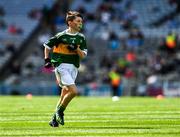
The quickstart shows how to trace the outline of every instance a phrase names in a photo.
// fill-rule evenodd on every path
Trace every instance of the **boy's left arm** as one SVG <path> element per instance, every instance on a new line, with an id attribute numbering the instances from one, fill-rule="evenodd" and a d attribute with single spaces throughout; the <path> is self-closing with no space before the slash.
<path id="1" fill-rule="evenodd" d="M 81 59 L 85 58 L 87 55 L 87 49 L 82 50 L 81 51 L 80 46 L 79 44 L 76 50 L 77 53 Z"/>
<path id="2" fill-rule="evenodd" d="M 76 51 L 80 58 L 82 59 L 86 57 L 87 55 L 88 49 L 87 51 L 87 46 L 85 37 L 83 37 L 82 41 L 77 47 Z"/>

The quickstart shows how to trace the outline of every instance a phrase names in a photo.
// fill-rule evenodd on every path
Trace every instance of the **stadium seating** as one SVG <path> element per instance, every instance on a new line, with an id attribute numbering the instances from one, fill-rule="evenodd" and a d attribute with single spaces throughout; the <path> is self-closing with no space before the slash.
<path id="1" fill-rule="evenodd" d="M 0 3 L 1 7 L 2 6 L 5 13 L 5 15 L 0 18 L 3 19 L 6 24 L 6 28 L 4 29 L 0 29 L 0 41 L 1 47 L 3 44 L 6 48 L 6 43 L 10 43 L 9 42 L 13 43 L 15 50 L 17 50 L 20 46 L 23 41 L 27 38 L 36 27 L 38 24 L 39 20 L 34 20 L 28 17 L 28 13 L 33 9 L 38 8 L 36 9 L 41 9 L 45 3 L 48 6 L 52 6 L 52 3 L 54 3 L 50 0 L 40 0 L 42 1 L 32 0 L 28 1 L 22 0 L 13 1 L 1 0 Z M 0 68 L 9 60 L 12 55 L 12 53 L 6 52 L 5 51 L 5 56 L 1 57 L 0 58 Z M 12 24 L 23 32 L 20 34 L 12 34 L 9 32 L 9 28 Z"/>
<path id="2" fill-rule="evenodd" d="M 157 0 L 159 1 L 155 0 L 134 0 L 133 3 L 133 8 L 136 9 L 139 15 L 139 19 L 138 17 L 137 22 L 141 27 L 146 26 L 151 23 L 157 20 L 161 17 L 165 15 L 166 15 L 176 9 L 175 8 L 175 7 L 170 6 L 168 2 L 168 0 Z"/>
<path id="3" fill-rule="evenodd" d="M 41 1 L 33 0 L 27 0 L 29 1 L 23 0 L 18 0 L 16 1 L 12 0 L 14 1 L 1 0 L 0 2 L 0 6 L 1 4 L 4 8 L 6 15 L 16 16 L 17 15 L 21 15 L 25 17 L 27 16 L 28 12 L 30 12 L 33 8 L 37 8 L 37 9 L 41 8 L 45 3 L 46 5 L 51 7 L 53 2 L 51 1 L 53 0 L 39 0 Z"/>
<path id="4" fill-rule="evenodd" d="M 132 9 L 137 17 L 132 19 L 133 27 L 138 28 L 143 35 L 143 41 L 141 45 L 133 49 L 135 53 L 137 60 L 128 64 L 128 68 L 134 72 L 137 75 L 131 79 L 126 78 L 125 74 L 121 75 L 125 79 L 125 83 L 124 88 L 128 89 L 126 95 L 131 95 L 130 90 L 146 80 L 148 76 L 152 74 L 155 68 L 152 67 L 155 60 L 159 53 L 158 47 L 162 41 L 170 31 L 173 31 L 180 35 L 180 26 L 176 25 L 173 29 L 168 24 L 168 20 L 166 20 L 159 26 L 153 26 L 152 24 L 167 15 L 175 11 L 176 6 L 169 5 L 168 0 L 117 0 L 117 3 L 115 3 L 116 0 L 109 2 L 113 9 L 112 18 L 106 23 L 108 24 L 103 24 L 99 16 L 99 6 L 109 1 L 99 0 L 75 0 L 69 5 L 71 10 L 78 10 L 82 6 L 85 10 L 85 19 L 84 32 L 87 38 L 89 48 L 90 48 L 94 51 L 93 54 L 88 54 L 87 59 L 83 61 L 84 68 L 80 72 L 77 83 L 87 84 L 95 82 L 99 84 L 104 84 L 104 82 L 108 76 L 109 68 L 105 68 L 101 66 L 101 61 L 104 56 L 110 57 L 110 62 L 113 67 L 113 63 L 121 59 L 125 59 L 126 55 L 131 49 L 127 45 L 130 35 L 130 29 L 126 29 L 123 24 L 126 20 L 127 9 L 129 8 L 125 7 L 130 3 Z M 9 35 L 7 31 L 0 31 L 0 35 L 2 39 L 8 38 L 12 40 L 18 37 L 23 38 L 27 38 L 31 33 L 38 23 L 38 20 L 32 20 L 26 17 L 27 13 L 33 8 L 37 8 L 41 7 L 45 3 L 51 3 L 50 0 L 41 0 L 43 1 L 32 0 L 26 5 L 24 0 L 19 1 L 14 3 L 18 8 L 23 2 L 26 7 L 20 7 L 20 10 L 16 10 L 9 1 L 5 0 L 1 0 L 0 4 L 5 3 L 10 6 L 5 7 L 4 6 L 5 10 L 12 8 L 12 10 L 8 11 L 6 16 L 4 18 L 8 24 L 15 23 L 22 27 L 24 31 L 23 35 L 17 36 Z M 55 78 L 52 73 L 45 74 L 42 70 L 42 63 L 41 61 L 37 67 L 31 69 L 32 74 L 28 74 L 27 76 L 24 72 L 21 77 L 22 85 L 36 85 L 37 80 L 42 86 L 44 82 L 46 85 L 50 85 Z M 114 50 L 109 47 L 110 39 L 109 37 L 111 32 L 114 32 L 118 38 L 119 44 L 118 48 Z M 57 32 L 63 30 L 65 27 L 65 23 L 57 26 L 56 30 Z M 171 58 L 169 59 L 166 54 L 162 53 L 164 57 L 165 63 L 174 60 Z M 94 15 L 94 19 L 90 20 L 87 18 L 88 14 Z M 26 68 L 26 59 L 22 67 L 22 73 Z M 178 22 L 180 19 L 180 15 L 176 15 L 175 18 Z M 179 72 L 174 71 L 169 75 L 173 76 Z M 43 55 L 39 53 L 39 57 L 43 60 Z M 45 91 L 45 86 L 40 88 Z M 13 16 L 18 13 L 21 16 Z M 120 15 L 119 9 L 122 10 Z M 15 45 L 20 45 L 18 40 L 18 43 Z M 161 78 L 166 80 L 166 77 Z M 48 93 L 47 89 L 45 92 Z M 43 48 L 38 48 L 41 50 Z"/>

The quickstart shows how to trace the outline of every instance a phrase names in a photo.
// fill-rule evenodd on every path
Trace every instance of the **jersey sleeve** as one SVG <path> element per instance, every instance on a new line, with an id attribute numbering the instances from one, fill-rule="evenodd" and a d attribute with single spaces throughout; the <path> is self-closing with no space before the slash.
<path id="1" fill-rule="evenodd" d="M 56 36 L 55 36 L 51 38 L 43 44 L 43 46 L 49 49 L 50 49 L 54 46 L 58 45 L 59 43 L 59 38 Z"/>
<path id="2" fill-rule="evenodd" d="M 87 45 L 85 37 L 83 37 L 83 38 L 82 46 L 80 48 L 84 53 L 87 57 L 87 51 L 88 53 L 87 46 Z"/>

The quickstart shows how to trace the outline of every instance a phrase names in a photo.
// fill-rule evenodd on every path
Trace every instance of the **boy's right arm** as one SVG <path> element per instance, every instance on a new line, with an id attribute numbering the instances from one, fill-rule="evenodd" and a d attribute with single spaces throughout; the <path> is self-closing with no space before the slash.
<path id="1" fill-rule="evenodd" d="M 49 56 L 49 54 L 53 46 L 57 45 L 59 41 L 57 37 L 55 36 L 53 37 L 43 44 L 45 48 L 44 49 L 44 56 L 45 64 L 45 68 L 49 68 L 53 65 L 51 65 L 51 60 Z"/>
<path id="2" fill-rule="evenodd" d="M 44 67 L 47 68 L 53 67 L 52 66 L 51 61 L 49 57 L 50 49 L 49 49 L 46 47 L 45 46 L 44 53 L 44 57 L 45 63 Z"/>
<path id="3" fill-rule="evenodd" d="M 51 49 L 48 49 L 46 46 L 44 49 L 44 59 L 49 58 L 49 54 Z"/>

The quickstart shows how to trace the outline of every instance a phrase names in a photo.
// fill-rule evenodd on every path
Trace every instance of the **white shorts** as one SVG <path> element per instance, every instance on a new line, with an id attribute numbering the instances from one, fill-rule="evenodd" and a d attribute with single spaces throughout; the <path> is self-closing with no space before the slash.
<path id="1" fill-rule="evenodd" d="M 78 73 L 78 69 L 72 64 L 62 63 L 57 67 L 55 68 L 55 72 L 56 78 L 58 82 L 60 87 L 67 86 L 75 84 L 75 81 Z"/>

